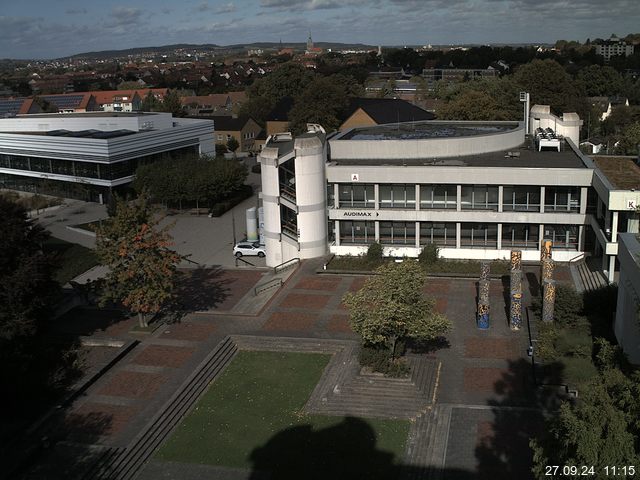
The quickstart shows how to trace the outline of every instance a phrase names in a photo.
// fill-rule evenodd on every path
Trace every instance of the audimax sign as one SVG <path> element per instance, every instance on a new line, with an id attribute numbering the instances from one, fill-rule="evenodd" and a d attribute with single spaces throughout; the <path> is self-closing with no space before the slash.
<path id="1" fill-rule="evenodd" d="M 345 217 L 373 217 L 373 212 L 364 212 L 352 211 L 348 211 L 343 213 L 344 218 Z M 379 216 L 379 213 L 375 212 L 375 217 Z"/>

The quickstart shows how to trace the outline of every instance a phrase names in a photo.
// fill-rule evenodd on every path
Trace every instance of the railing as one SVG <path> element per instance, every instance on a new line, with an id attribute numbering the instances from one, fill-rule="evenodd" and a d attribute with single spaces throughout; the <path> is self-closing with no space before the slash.
<path id="1" fill-rule="evenodd" d="M 300 258 L 296 257 L 280 264 L 274 267 L 274 273 L 276 274 L 280 272 L 285 271 L 296 266 L 300 262 Z"/>
<path id="2" fill-rule="evenodd" d="M 279 288 L 282 286 L 283 282 L 281 278 L 275 278 L 263 284 L 259 285 L 254 288 L 254 295 L 257 296 L 261 293 L 266 291 L 272 288 Z"/>
<path id="3" fill-rule="evenodd" d="M 585 258 L 587 253 L 583 252 L 578 255 L 572 258 L 567 262 L 569 263 L 573 263 L 574 261 L 576 262 Z"/>

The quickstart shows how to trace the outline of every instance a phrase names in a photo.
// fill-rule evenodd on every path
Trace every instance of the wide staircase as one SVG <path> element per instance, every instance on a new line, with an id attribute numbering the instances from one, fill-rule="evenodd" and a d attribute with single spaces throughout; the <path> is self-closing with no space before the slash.
<path id="1" fill-rule="evenodd" d="M 214 379 L 224 370 L 236 354 L 238 347 L 231 338 L 227 337 L 203 362 L 200 367 L 189 376 L 182 386 L 156 415 L 143 431 L 136 437 L 126 449 L 107 449 L 104 454 L 82 478 L 86 480 L 92 479 L 113 480 L 128 480 L 134 478 L 144 463 L 195 403 L 200 396 Z"/>
<path id="2" fill-rule="evenodd" d="M 570 264 L 570 268 L 577 287 L 577 291 L 592 291 L 608 285 L 608 281 L 604 274 L 599 269 L 597 265 L 598 259 L 592 258 L 583 258 L 578 261 Z"/>

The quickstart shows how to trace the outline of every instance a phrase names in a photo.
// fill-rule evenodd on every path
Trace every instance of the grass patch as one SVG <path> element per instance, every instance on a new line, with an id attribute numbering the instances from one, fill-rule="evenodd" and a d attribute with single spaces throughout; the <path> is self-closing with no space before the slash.
<path id="1" fill-rule="evenodd" d="M 98 258 L 94 251 L 91 249 L 56 238 L 52 237 L 43 244 L 43 250 L 45 253 L 52 254 L 60 268 L 56 271 L 55 278 L 62 286 L 77 276 L 85 272 L 99 263 Z"/>
<path id="2" fill-rule="evenodd" d="M 328 362 L 330 356 L 319 354 L 241 351 L 222 375 L 209 389 L 172 435 L 156 453 L 156 457 L 162 460 L 272 471 L 273 478 L 394 478 L 389 475 L 395 459 L 402 458 L 409 427 L 408 421 L 331 417 L 302 414 L 302 409 Z M 360 470 L 352 477 L 334 476 L 336 469 L 342 473 L 352 467 Z"/>

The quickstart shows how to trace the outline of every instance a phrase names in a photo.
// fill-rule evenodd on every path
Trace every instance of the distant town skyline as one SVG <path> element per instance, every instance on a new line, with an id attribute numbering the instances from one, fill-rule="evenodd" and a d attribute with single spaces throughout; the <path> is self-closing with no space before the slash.
<path id="1" fill-rule="evenodd" d="M 636 0 L 610 0 L 605 4 L 600 0 L 333 0 L 185 0 L 179 4 L 168 0 L 143 0 L 92 2 L 76 0 L 32 0 L 24 2 L 4 2 L 0 19 L 0 58 L 31 59 L 51 59 L 85 52 L 168 45 L 176 43 L 204 44 L 213 43 L 222 45 L 259 42 L 305 42 L 310 31 L 315 42 L 363 43 L 373 45 L 552 43 L 559 39 L 584 41 L 588 38 L 607 38 L 613 33 L 621 36 L 639 31 L 640 5 Z"/>

